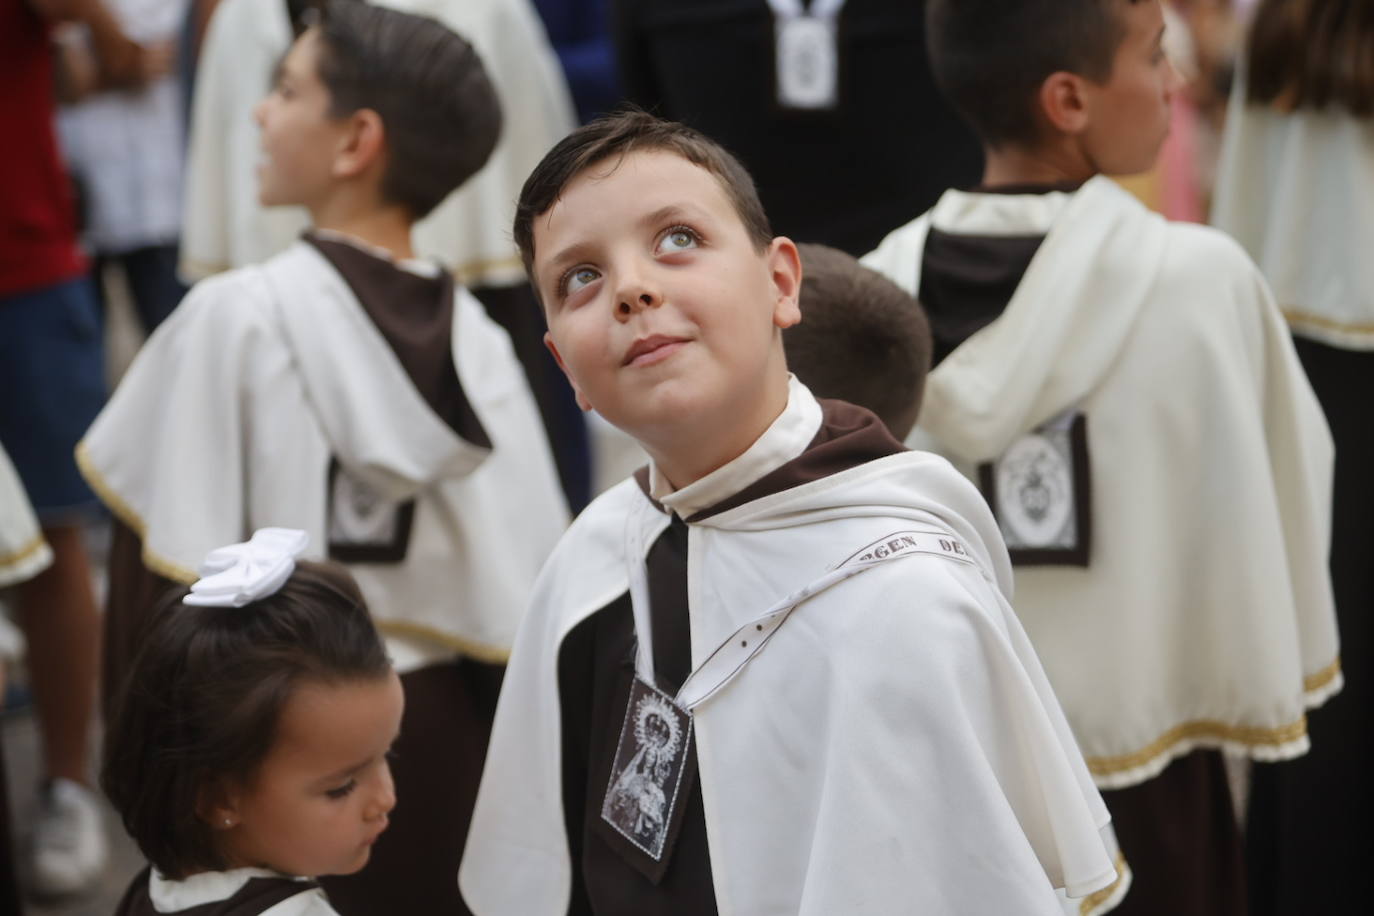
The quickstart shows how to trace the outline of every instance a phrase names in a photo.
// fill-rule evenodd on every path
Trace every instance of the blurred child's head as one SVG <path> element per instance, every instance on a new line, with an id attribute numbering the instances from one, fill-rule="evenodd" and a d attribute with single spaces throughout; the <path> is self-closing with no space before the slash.
<path id="1" fill-rule="evenodd" d="M 1246 97 L 1251 104 L 1276 106 L 1282 110 L 1335 108 L 1362 118 L 1374 118 L 1374 3 L 1347 0 L 1260 0 L 1254 13 L 1248 40 L 1246 72 Z"/>
<path id="2" fill-rule="evenodd" d="M 819 397 L 840 399 L 867 408 L 877 415 L 897 439 L 904 439 L 916 423 L 932 352 L 931 332 L 924 311 L 916 299 L 885 277 L 865 267 L 845 252 L 819 244 L 800 244 L 799 249 L 804 273 L 800 301 L 802 321 L 782 333 L 789 368 Z"/>
<path id="3" fill-rule="evenodd" d="M 1181 84 L 1162 47 L 1164 22 L 1159 0 L 931 0 L 926 10 L 931 66 L 942 91 L 970 122 L 990 150 L 1058 151 L 1071 157 L 1090 173 L 1131 174 L 1150 169 L 1168 132 L 1170 97 Z"/>
<path id="4" fill-rule="evenodd" d="M 254 111 L 262 133 L 262 156 L 258 169 L 260 202 L 265 205 L 303 205 L 317 215 L 343 187 L 374 194 L 376 206 L 400 207 L 412 221 L 421 219 L 484 165 L 496 144 L 502 125 L 501 105 L 478 56 L 468 42 L 435 20 L 353 0 L 328 0 L 314 16 L 313 24 L 296 40 L 279 65 L 272 91 Z"/>
<path id="5" fill-rule="evenodd" d="M 343 874 L 361 869 L 395 802 L 386 754 L 399 729 L 403 700 L 401 688 L 353 579 L 341 566 L 301 561 L 279 591 L 241 607 L 189 606 L 178 593 L 162 604 L 150 623 L 131 671 L 120 692 L 105 740 L 102 785 L 142 852 L 164 877 L 181 878 L 202 871 L 257 865 L 296 875 Z"/>
<path id="6" fill-rule="evenodd" d="M 787 371 L 779 330 L 796 322 L 800 270 L 795 246 L 786 238 L 774 238 L 749 173 L 728 152 L 697 131 L 638 111 L 626 111 L 600 119 L 573 132 L 548 154 L 525 183 L 518 203 L 514 234 L 549 323 L 546 341 L 569 377 L 584 409 L 591 407 L 639 440 L 660 464 L 683 446 L 708 464 L 758 437 L 786 403 Z"/>

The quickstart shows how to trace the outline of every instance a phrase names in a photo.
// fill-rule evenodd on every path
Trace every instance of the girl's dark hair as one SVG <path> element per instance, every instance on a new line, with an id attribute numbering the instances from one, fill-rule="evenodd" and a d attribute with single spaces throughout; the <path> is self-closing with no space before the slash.
<path id="1" fill-rule="evenodd" d="M 363 108 L 377 112 L 384 126 L 388 159 L 380 190 L 386 200 L 404 207 L 414 220 L 422 219 L 484 166 L 497 144 L 502 128 L 501 104 L 478 54 L 466 40 L 434 19 L 353 0 L 324 0 L 315 19 L 305 19 L 317 27 L 320 41 L 319 76 L 331 96 L 331 116 L 345 117 Z"/>
<path id="2" fill-rule="evenodd" d="M 1284 109 L 1343 107 L 1358 117 L 1374 116 L 1374 4 L 1367 0 L 1261 0 L 1249 36 L 1246 95 L 1251 103 L 1278 106 Z"/>
<path id="3" fill-rule="evenodd" d="M 279 592 L 244 607 L 196 607 L 180 603 L 187 591 L 178 590 L 161 603 L 149 624 L 129 674 L 118 695 L 104 743 L 101 785 L 145 856 L 163 875 L 173 878 L 226 867 L 212 830 L 197 812 L 207 790 L 220 780 L 250 782 L 274 742 L 279 715 L 291 692 L 303 683 L 340 683 L 384 677 L 392 668 L 352 575 L 336 564 L 301 562 Z"/>

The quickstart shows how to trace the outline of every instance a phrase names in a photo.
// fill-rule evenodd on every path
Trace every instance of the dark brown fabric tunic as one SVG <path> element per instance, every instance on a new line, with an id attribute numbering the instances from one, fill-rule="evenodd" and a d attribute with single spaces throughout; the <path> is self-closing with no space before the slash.
<path id="1" fill-rule="evenodd" d="M 700 781 L 692 779 L 682 823 L 661 881 L 656 885 L 625 858 L 625 850 L 598 825 L 635 671 L 636 636 L 630 599 L 627 593 L 575 626 L 559 648 L 559 686 L 562 730 L 564 814 L 573 868 L 571 916 L 708 916 L 716 910 Z M 691 671 L 690 617 L 687 599 L 688 525 L 752 501 L 904 450 L 873 413 L 845 402 L 822 400 L 823 424 L 804 453 L 725 500 L 683 521 L 674 516 L 646 556 L 657 687 L 672 695 Z M 636 475 L 647 497 L 647 472 Z M 694 744 L 688 768 L 695 771 Z"/>
<path id="2" fill-rule="evenodd" d="M 1243 916 L 1246 910 L 1241 841 L 1220 752 L 1199 750 L 1174 762 L 1155 778 L 1134 787 L 1101 793 L 1112 815 L 1119 844 L 1135 875 L 1131 890 L 1115 914 L 1129 916 Z M 952 234 L 931 229 L 922 258 L 920 298 L 928 313 L 935 341 L 935 362 L 941 361 L 972 335 L 999 317 L 1008 305 L 1044 236 L 1017 237 Z M 987 193 L 1041 193 L 1074 190 L 1074 186 L 1027 186 L 988 188 Z"/>
<path id="3" fill-rule="evenodd" d="M 316 887 L 315 882 L 295 880 L 290 878 L 268 878 L 256 877 L 251 879 L 232 897 L 175 911 L 175 916 L 257 916 L 279 903 Z M 145 867 L 134 879 L 114 912 L 114 916 L 172 916 L 155 908 L 150 897 L 150 869 Z"/>
<path id="4" fill-rule="evenodd" d="M 1374 742 L 1370 738 L 1370 712 L 1374 707 L 1374 556 L 1374 427 L 1370 424 L 1368 394 L 1374 375 L 1374 352 L 1342 349 L 1298 336 L 1294 338 L 1296 350 L 1326 416 L 1336 447 L 1330 567 L 1338 617 L 1344 686 L 1341 692 L 1307 717 L 1311 750 L 1299 759 L 1253 766 L 1246 834 L 1252 916 L 1285 916 L 1296 913 L 1355 913 L 1367 908 L 1367 892 L 1356 878 L 1366 866 L 1369 827 L 1374 821 Z"/>
<path id="5" fill-rule="evenodd" d="M 15 870 L 13 854 L 12 827 L 8 798 L 3 729 L 0 726 L 0 916 L 22 916 L 22 909 L 18 894 L 18 883 Z"/>

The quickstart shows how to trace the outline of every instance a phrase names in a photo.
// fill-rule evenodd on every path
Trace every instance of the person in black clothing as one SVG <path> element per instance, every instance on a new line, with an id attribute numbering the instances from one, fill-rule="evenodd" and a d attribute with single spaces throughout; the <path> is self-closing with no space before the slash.
<path id="1" fill-rule="evenodd" d="M 887 232 L 929 207 L 946 187 L 976 184 L 982 169 L 982 153 L 975 136 L 938 93 L 927 64 L 923 0 L 849 0 L 841 4 L 817 0 L 613 0 L 612 25 L 626 98 L 660 116 L 687 123 L 729 148 L 756 177 L 760 197 L 777 232 L 800 241 L 824 243 L 858 256 L 872 249 Z M 836 93 L 830 108 L 797 108 L 779 100 L 776 6 L 818 14 L 835 6 Z"/>

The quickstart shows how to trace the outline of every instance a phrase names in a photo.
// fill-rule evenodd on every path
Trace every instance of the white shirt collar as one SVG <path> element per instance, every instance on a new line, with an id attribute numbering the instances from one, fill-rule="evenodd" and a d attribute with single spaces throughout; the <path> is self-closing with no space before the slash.
<path id="1" fill-rule="evenodd" d="M 164 877 L 152 868 L 149 889 L 152 905 L 158 912 L 175 913 L 195 906 L 226 900 L 234 896 L 253 878 L 277 878 L 288 877 L 271 870 L 251 867 L 220 871 L 201 872 L 180 880 L 173 880 Z"/>
<path id="2" fill-rule="evenodd" d="M 803 453 L 821 427 L 822 411 L 814 396 L 793 374 L 789 378 L 788 401 L 783 411 L 764 433 L 742 454 L 721 467 L 683 488 L 673 491 L 669 482 L 651 461 L 649 468 L 651 496 L 671 511 L 685 519 L 728 498 Z"/>
<path id="3" fill-rule="evenodd" d="M 1058 190 L 1041 193 L 1001 193 L 950 189 L 944 193 L 930 213 L 932 228 L 951 233 L 985 235 L 997 237 L 1043 235 L 1047 234 L 1069 202 L 1079 192 Z"/>

